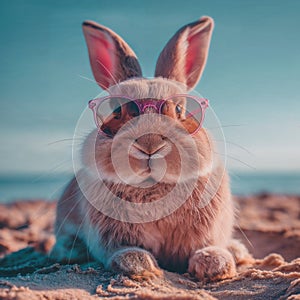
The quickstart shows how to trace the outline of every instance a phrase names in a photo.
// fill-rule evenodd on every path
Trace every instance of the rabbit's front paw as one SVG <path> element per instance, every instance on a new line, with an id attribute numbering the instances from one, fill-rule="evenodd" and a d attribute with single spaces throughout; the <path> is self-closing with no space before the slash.
<path id="1" fill-rule="evenodd" d="M 235 260 L 236 264 L 237 265 L 246 264 L 250 262 L 251 264 L 254 260 L 254 259 L 250 253 L 248 251 L 244 244 L 243 244 L 238 240 L 233 239 L 229 244 L 227 248 L 232 254 Z"/>
<path id="2" fill-rule="evenodd" d="M 115 271 L 124 273 L 124 274 L 129 276 L 134 279 L 138 280 L 145 279 L 150 279 L 154 277 L 154 276 L 158 276 L 162 274 L 162 272 L 159 268 L 155 259 L 150 253 L 142 249 L 136 248 L 125 248 L 115 252 L 112 256 L 109 263 L 111 269 Z"/>
<path id="3" fill-rule="evenodd" d="M 196 251 L 193 255 L 189 260 L 188 272 L 194 276 L 201 281 L 215 281 L 224 279 L 231 278 L 236 275 L 236 268 L 234 260 L 232 255 L 225 249 L 219 248 L 214 246 L 210 246 Z"/>

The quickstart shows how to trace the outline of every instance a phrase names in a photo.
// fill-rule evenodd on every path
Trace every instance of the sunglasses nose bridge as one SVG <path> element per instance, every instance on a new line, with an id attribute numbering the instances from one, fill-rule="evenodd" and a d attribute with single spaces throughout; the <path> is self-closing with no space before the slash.
<path id="1" fill-rule="evenodd" d="M 141 111 L 143 114 L 148 113 L 158 113 L 159 111 L 158 107 L 154 105 L 148 104 L 146 105 L 144 105 L 141 110 Z"/>
<path id="2" fill-rule="evenodd" d="M 160 113 L 161 101 L 147 100 L 143 100 L 145 101 L 139 102 L 137 103 L 140 111 L 140 113 L 144 114 L 147 113 Z"/>

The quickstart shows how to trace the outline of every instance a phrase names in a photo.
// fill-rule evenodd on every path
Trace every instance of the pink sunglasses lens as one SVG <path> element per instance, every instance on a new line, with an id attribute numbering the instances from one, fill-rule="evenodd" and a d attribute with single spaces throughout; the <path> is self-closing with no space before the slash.
<path id="1" fill-rule="evenodd" d="M 97 106 L 96 113 L 96 120 L 98 128 L 105 133 L 109 135 L 113 135 L 117 133 L 120 128 L 128 121 L 134 117 L 139 115 L 139 109 L 136 103 L 131 100 L 127 98 L 119 97 L 109 97 L 104 100 Z"/>
<path id="2" fill-rule="evenodd" d="M 175 117 L 180 121 L 182 126 L 191 134 L 195 133 L 202 125 L 203 115 L 203 109 L 201 103 L 192 97 L 186 96 L 177 96 L 165 102 L 162 108 L 162 113 L 170 116 Z"/>

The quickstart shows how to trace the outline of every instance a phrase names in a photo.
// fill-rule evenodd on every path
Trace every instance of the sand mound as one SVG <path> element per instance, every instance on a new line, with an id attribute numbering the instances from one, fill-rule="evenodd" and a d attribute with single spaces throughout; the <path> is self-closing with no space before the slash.
<path id="1" fill-rule="evenodd" d="M 186 274 L 182 275 L 168 272 L 164 272 L 163 276 L 155 278 L 150 281 L 137 282 L 125 276 L 105 271 L 102 266 L 93 261 L 80 265 L 61 265 L 49 259 L 45 253 L 50 249 L 54 242 L 52 233 L 55 210 L 55 203 L 49 203 L 41 201 L 21 202 L 5 205 L 0 205 L 0 255 L 4 258 L 0 259 L 0 299 L 97 299 L 101 298 L 118 299 L 288 299 L 300 299 L 300 197 L 293 197 L 269 195 L 265 194 L 253 197 L 245 197 L 236 199 L 240 206 L 240 214 L 239 223 L 236 230 L 236 236 L 244 240 L 245 244 L 256 258 L 239 267 L 239 275 L 232 279 L 204 285 L 195 281 Z"/>

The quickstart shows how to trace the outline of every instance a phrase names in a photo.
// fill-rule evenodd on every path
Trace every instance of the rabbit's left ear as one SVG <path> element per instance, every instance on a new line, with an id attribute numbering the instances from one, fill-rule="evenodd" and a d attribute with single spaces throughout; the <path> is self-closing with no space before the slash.
<path id="1" fill-rule="evenodd" d="M 184 83 L 190 90 L 194 87 L 200 79 L 206 63 L 212 33 L 214 25 L 213 19 L 206 16 L 197 21 L 183 27 L 171 38 L 161 53 L 158 59 L 155 72 L 156 77 L 160 76 L 178 81 Z"/>

